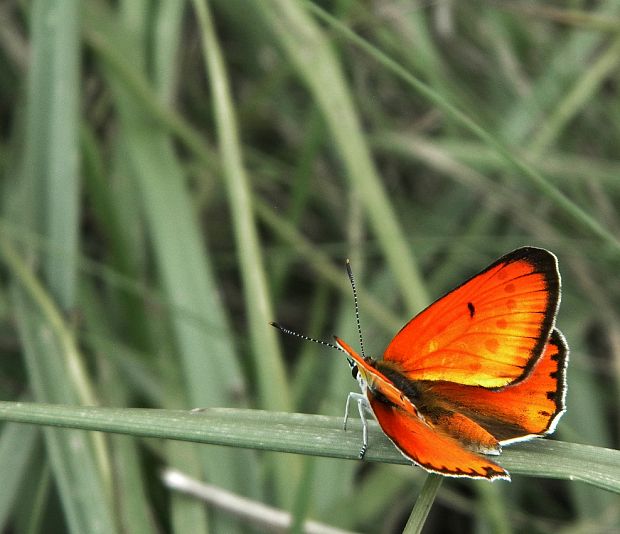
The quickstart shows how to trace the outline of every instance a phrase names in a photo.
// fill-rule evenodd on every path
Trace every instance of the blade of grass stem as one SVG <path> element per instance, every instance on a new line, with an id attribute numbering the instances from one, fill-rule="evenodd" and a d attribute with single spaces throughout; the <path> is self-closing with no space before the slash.
<path id="1" fill-rule="evenodd" d="M 361 428 L 359 420 L 351 420 L 351 429 L 342 430 L 342 417 L 324 416 L 226 408 L 212 408 L 191 411 L 96 407 L 0 401 L 0 420 L 111 432 L 137 436 L 162 438 L 247 448 L 348 459 L 358 459 Z M 591 446 L 545 439 L 535 439 L 529 442 L 513 444 L 503 450 L 500 462 L 511 474 L 527 474 L 532 476 L 579 480 L 620 494 L 620 451 Z M 381 431 L 377 423 L 369 421 L 369 441 L 371 445 L 365 456 L 366 460 L 402 464 L 410 464 Z"/>
<path id="2" fill-rule="evenodd" d="M 429 512 L 441 485 L 443 480 L 441 476 L 433 474 L 429 474 L 426 479 L 422 489 L 417 499 L 411 514 L 404 528 L 403 534 L 419 534 L 422 530 Z"/>
<path id="3" fill-rule="evenodd" d="M 2 492 L 0 492 L 0 530 L 5 531 L 7 520 L 19 495 L 20 488 L 23 484 L 24 477 L 28 474 L 28 465 L 35 450 L 35 446 L 40 437 L 39 430 L 32 426 L 7 424 L 2 426 L 0 437 L 0 472 L 2 472 Z"/>
<path id="4" fill-rule="evenodd" d="M 77 271 L 79 213 L 79 189 L 78 166 L 79 145 L 78 112 L 80 101 L 78 69 L 79 65 L 79 0 L 50 0 L 34 3 L 44 5 L 42 41 L 34 45 L 49 48 L 49 63 L 46 79 L 41 81 L 47 83 L 47 88 L 37 87 L 37 91 L 49 91 L 48 99 L 47 120 L 38 123 L 36 127 L 46 131 L 44 155 L 46 162 L 44 175 L 39 175 L 40 185 L 44 188 L 45 218 L 43 229 L 52 245 L 62 250 L 62 254 L 45 256 L 43 263 L 47 283 L 60 308 L 64 310 L 72 309 L 75 302 Z"/>
<path id="5" fill-rule="evenodd" d="M 250 334 L 263 407 L 274 410 L 290 409 L 290 395 L 277 341 L 276 331 L 267 324 L 273 316 L 268 294 L 263 260 L 253 214 L 250 184 L 243 164 L 235 114 L 228 84 L 227 76 L 208 6 L 204 2 L 194 1 L 194 7 L 200 22 L 204 54 L 212 90 L 219 146 L 232 215 L 243 282 Z"/>

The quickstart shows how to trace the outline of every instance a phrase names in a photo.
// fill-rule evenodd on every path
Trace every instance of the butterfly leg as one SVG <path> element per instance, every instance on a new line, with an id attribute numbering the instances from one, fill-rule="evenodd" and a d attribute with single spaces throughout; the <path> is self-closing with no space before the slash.
<path id="1" fill-rule="evenodd" d="M 347 397 L 345 407 L 345 411 L 343 425 L 343 430 L 347 431 L 346 430 L 349 413 L 349 404 L 352 399 L 358 402 L 358 411 L 359 409 L 360 398 L 365 403 L 365 398 L 361 393 L 350 392 Z"/>
<path id="2" fill-rule="evenodd" d="M 363 394 L 351 392 L 347 397 L 345 408 L 345 412 L 343 428 L 345 431 L 349 413 L 349 405 L 351 400 L 355 400 L 357 404 L 362 426 L 363 443 L 358 457 L 362 460 L 368 448 L 368 426 L 365 412 L 368 408 L 368 402 L 366 398 Z"/>

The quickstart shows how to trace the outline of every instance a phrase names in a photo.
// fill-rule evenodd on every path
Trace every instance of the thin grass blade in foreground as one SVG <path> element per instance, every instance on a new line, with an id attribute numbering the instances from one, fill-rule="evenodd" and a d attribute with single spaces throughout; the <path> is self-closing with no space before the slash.
<path id="1" fill-rule="evenodd" d="M 237 447 L 356 460 L 359 456 L 361 426 L 357 420 L 352 421 L 350 430 L 342 431 L 342 417 L 272 412 L 258 410 L 215 408 L 191 411 L 92 407 L 16 402 L 0 402 L 0 420 L 119 433 L 136 436 L 170 439 Z M 582 481 L 620 494 L 620 451 L 546 439 L 536 439 L 525 443 L 518 443 L 503 449 L 500 463 L 513 474 L 528 474 L 534 476 Z M 381 431 L 378 424 L 369 421 L 369 441 L 371 445 L 365 456 L 368 461 L 404 464 L 409 463 Z"/>
<path id="2" fill-rule="evenodd" d="M 429 474 L 426 479 L 423 487 L 403 531 L 403 534 L 417 534 L 421 532 L 429 512 L 441 485 L 443 478 L 436 474 Z"/>

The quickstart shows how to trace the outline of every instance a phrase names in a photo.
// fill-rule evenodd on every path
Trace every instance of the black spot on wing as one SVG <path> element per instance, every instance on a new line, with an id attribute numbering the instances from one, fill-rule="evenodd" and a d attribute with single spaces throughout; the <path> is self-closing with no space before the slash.
<path id="1" fill-rule="evenodd" d="M 475 308 L 472 302 L 468 302 L 467 305 L 469 311 L 470 317 L 471 318 L 473 318 L 475 314 Z"/>

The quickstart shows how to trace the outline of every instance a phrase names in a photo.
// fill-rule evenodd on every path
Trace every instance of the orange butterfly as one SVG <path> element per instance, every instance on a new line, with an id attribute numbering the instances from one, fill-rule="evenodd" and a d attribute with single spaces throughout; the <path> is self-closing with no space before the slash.
<path id="1" fill-rule="evenodd" d="M 547 250 L 526 246 L 507 254 L 428 307 L 405 325 L 388 346 L 381 361 L 359 355 L 341 339 L 335 338 L 340 349 L 345 351 L 362 392 L 348 395 L 345 424 L 350 400 L 356 400 L 363 424 L 363 444 L 359 457 L 364 457 L 368 444 L 364 409 L 372 411 L 382 429 L 405 457 L 428 471 L 445 475 L 488 479 L 511 478 L 506 470 L 483 455 L 499 455 L 502 445 L 551 433 L 565 410 L 565 374 L 568 357 L 568 348 L 563 336 L 554 325 L 560 298 L 560 278 L 556 257 Z"/>

